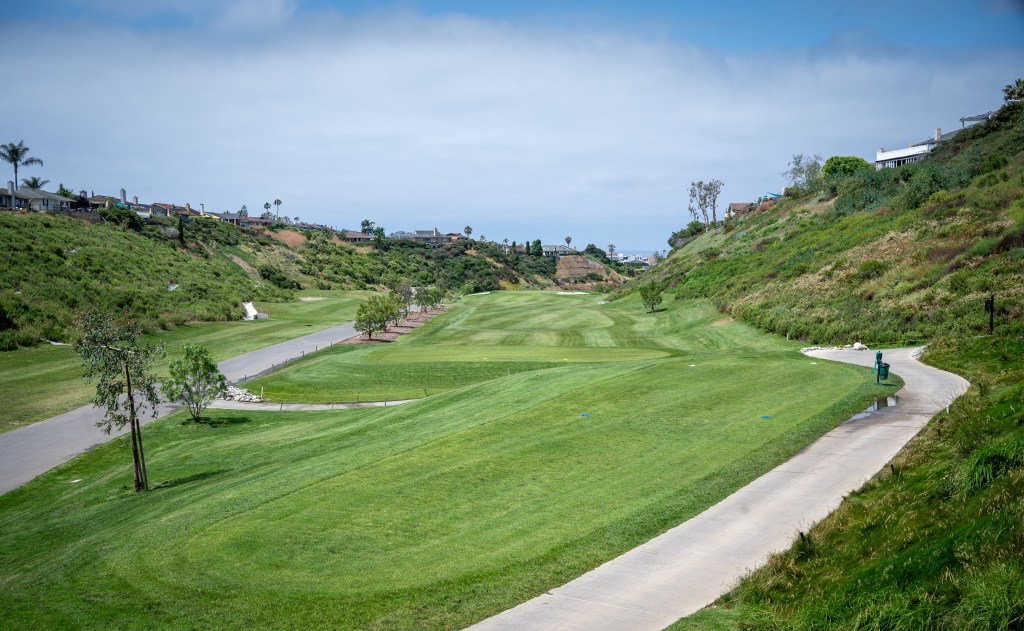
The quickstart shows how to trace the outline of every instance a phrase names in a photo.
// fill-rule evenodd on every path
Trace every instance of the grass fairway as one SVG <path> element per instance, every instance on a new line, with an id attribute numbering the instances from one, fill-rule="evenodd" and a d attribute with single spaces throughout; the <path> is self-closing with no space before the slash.
<path id="1" fill-rule="evenodd" d="M 720 314 L 706 303 L 692 302 L 648 315 L 633 302 L 598 305 L 598 295 L 561 295 L 550 292 L 512 292 L 466 297 L 458 308 L 390 344 L 335 348 L 294 363 L 279 372 L 246 384 L 253 391 L 263 391 L 268 400 L 287 402 L 341 402 L 417 398 L 496 378 L 571 363 L 620 362 L 673 357 L 697 357 L 729 348 L 743 354 L 794 349 L 795 345 L 759 333 L 743 325 L 721 320 Z"/>
<path id="2" fill-rule="evenodd" d="M 467 349 L 481 349 L 485 338 L 513 347 L 494 322 L 520 305 L 522 324 L 537 307 L 595 312 L 564 315 L 607 325 L 604 331 L 563 329 L 561 318 L 547 318 L 548 328 L 509 330 L 506 335 L 532 340 L 590 340 L 659 352 L 661 356 L 623 361 L 574 361 L 465 386 L 402 407 L 306 413 L 213 412 L 210 424 L 195 425 L 179 414 L 146 427 L 147 457 L 155 490 L 139 497 L 129 492 L 129 455 L 119 440 L 93 450 L 0 499 L 0 617 L 13 627 L 366 628 L 459 628 L 550 589 L 700 512 L 791 454 L 879 393 L 863 368 L 822 362 L 814 365 L 784 342 L 731 323 L 717 324 L 714 308 L 698 303 L 671 305 L 662 313 L 645 316 L 637 304 L 594 305 L 595 296 L 494 295 L 473 298 L 382 351 L 413 353 L 416 346 L 462 339 L 450 326 L 478 332 Z M 427 366 L 431 363 L 378 358 L 380 365 Z M 728 346 L 737 346 L 737 353 L 710 353 Z M 345 360 L 357 350 L 328 356 Z M 473 350 L 469 364 L 483 362 Z"/>
<path id="3" fill-rule="evenodd" d="M 197 343 L 206 346 L 217 361 L 293 338 L 353 319 L 358 303 L 370 292 L 306 291 L 299 295 L 320 300 L 283 303 L 262 303 L 257 306 L 270 315 L 271 319 L 246 322 L 216 322 L 191 324 L 168 331 L 159 331 L 147 336 L 147 341 L 166 344 L 169 358 L 159 367 L 162 371 L 169 360 L 175 358 L 184 343 Z M 0 433 L 53 416 L 87 403 L 94 392 L 94 386 L 83 383 L 81 362 L 70 347 L 45 345 L 27 349 L 0 352 L 0 399 L 5 403 L 0 409 Z"/>

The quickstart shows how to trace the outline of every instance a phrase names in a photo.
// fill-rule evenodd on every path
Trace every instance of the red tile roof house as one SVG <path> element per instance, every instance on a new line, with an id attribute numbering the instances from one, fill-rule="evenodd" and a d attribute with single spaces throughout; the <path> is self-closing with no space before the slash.
<path id="1" fill-rule="evenodd" d="M 726 217 L 742 215 L 754 209 L 755 204 L 748 202 L 740 202 L 738 203 L 731 203 L 728 205 Z"/>

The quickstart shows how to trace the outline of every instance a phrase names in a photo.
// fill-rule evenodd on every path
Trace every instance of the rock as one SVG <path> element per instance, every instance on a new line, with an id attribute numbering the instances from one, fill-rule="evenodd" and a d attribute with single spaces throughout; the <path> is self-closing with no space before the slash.
<path id="1" fill-rule="evenodd" d="M 263 401 L 262 397 L 246 390 L 232 386 L 229 386 L 222 398 L 229 401 L 234 401 L 250 403 L 259 403 Z"/>
<path id="2" fill-rule="evenodd" d="M 859 341 L 853 344 L 852 347 L 855 350 L 868 350 L 868 347 L 864 345 Z"/>

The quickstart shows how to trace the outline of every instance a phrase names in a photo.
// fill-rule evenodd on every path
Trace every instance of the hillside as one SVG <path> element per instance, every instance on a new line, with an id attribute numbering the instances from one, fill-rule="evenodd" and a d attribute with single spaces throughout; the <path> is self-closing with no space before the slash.
<path id="1" fill-rule="evenodd" d="M 1024 340 L 1024 116 L 1020 102 L 1003 107 L 991 121 L 963 131 L 922 161 L 895 169 L 865 170 L 802 190 L 790 190 L 777 206 L 728 221 L 682 246 L 651 274 L 678 297 L 706 296 L 737 319 L 814 344 L 930 343 L 923 360 L 966 377 L 974 384 L 969 392 L 932 421 L 893 462 L 790 550 L 773 558 L 710 608 L 677 623 L 672 629 L 1008 629 L 1024 627 Z M 994 333 L 989 335 L 985 299 L 995 295 Z"/>
<path id="2" fill-rule="evenodd" d="M 762 328 L 814 343 L 847 343 L 857 340 L 874 343 L 913 343 L 944 335 L 980 334 L 988 330 L 983 298 L 996 294 L 999 321 L 1020 323 L 1024 305 L 1024 128 L 1022 106 L 1018 102 L 1003 108 L 990 122 L 966 129 L 924 161 L 895 169 L 861 171 L 847 178 L 822 182 L 820 189 L 785 198 L 771 209 L 738 217 L 684 245 L 654 270 L 649 278 L 664 280 L 678 297 L 710 297 L 721 309 Z"/>
<path id="3" fill-rule="evenodd" d="M 42 340 L 73 341 L 73 321 L 83 310 L 96 308 L 135 316 L 150 330 L 167 329 L 192 321 L 239 320 L 243 315 L 242 302 L 290 300 L 294 289 L 368 289 L 393 287 L 406 278 L 415 285 L 438 285 L 447 291 L 469 293 L 512 287 L 540 287 L 552 284 L 555 260 L 504 252 L 498 244 L 465 240 L 434 248 L 408 241 L 386 239 L 375 246 L 355 247 L 326 232 L 301 232 L 280 227 L 271 232 L 252 233 L 210 220 L 198 219 L 186 224 L 183 239 L 173 220 L 157 219 L 141 222 L 133 215 L 108 214 L 109 221 L 93 223 L 61 214 L 0 212 L 0 247 L 5 254 L 0 261 L 0 350 L 33 345 Z"/>

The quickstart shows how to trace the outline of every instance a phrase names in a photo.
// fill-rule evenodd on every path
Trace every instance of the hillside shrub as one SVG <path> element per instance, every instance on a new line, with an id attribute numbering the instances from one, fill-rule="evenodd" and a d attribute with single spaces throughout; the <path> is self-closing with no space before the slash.
<path id="1" fill-rule="evenodd" d="M 858 280 L 864 281 L 879 277 L 884 274 L 888 267 L 885 262 L 878 260 L 869 260 L 864 262 L 859 266 L 855 275 Z"/>

